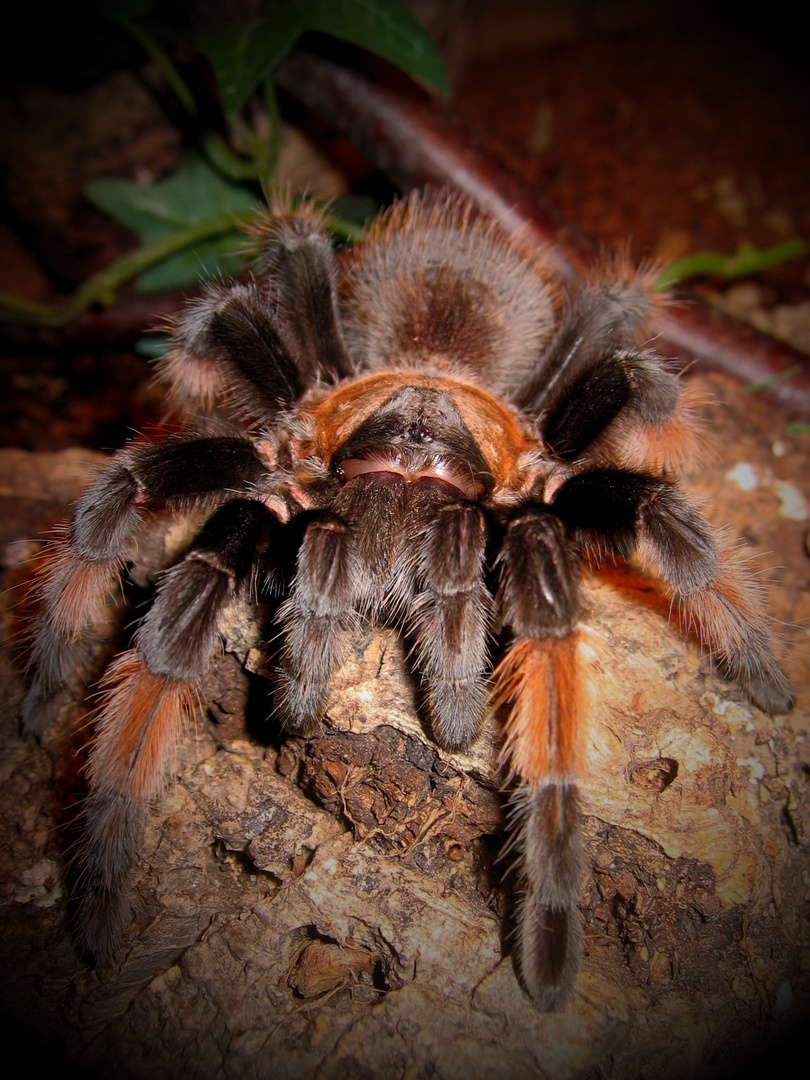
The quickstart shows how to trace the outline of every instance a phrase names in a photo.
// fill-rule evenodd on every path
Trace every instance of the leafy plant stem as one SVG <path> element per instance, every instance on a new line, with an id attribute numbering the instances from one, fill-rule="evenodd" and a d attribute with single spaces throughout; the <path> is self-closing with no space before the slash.
<path id="1" fill-rule="evenodd" d="M 201 241 L 226 234 L 243 227 L 253 219 L 254 214 L 238 215 L 228 214 L 196 224 L 155 241 L 116 261 L 89 279 L 72 296 L 62 303 L 51 305 L 29 301 L 0 291 L 0 316 L 6 321 L 53 328 L 63 326 L 97 302 L 108 307 L 115 301 L 115 290 L 153 265 Z"/>
<path id="2" fill-rule="evenodd" d="M 233 150 L 227 140 L 217 132 L 210 130 L 204 133 L 201 138 L 201 148 L 206 158 L 215 169 L 228 179 L 236 183 L 249 182 L 258 182 L 261 178 L 261 172 L 254 162 L 243 157 Z"/>
<path id="3" fill-rule="evenodd" d="M 198 109 L 193 94 L 168 55 L 154 39 L 138 24 L 124 15 L 113 15 L 115 20 L 144 50 L 156 65 L 180 103 L 189 115 L 194 117 L 198 116 Z"/>
<path id="4" fill-rule="evenodd" d="M 765 379 L 747 384 L 743 388 L 743 392 L 747 394 L 753 394 L 769 388 L 792 377 L 801 371 L 800 365 L 793 365 Z"/>
<path id="5" fill-rule="evenodd" d="M 761 251 L 751 244 L 741 243 L 732 257 L 708 252 L 698 252 L 687 256 L 666 268 L 656 281 L 655 288 L 662 291 L 684 280 L 698 276 L 713 275 L 729 279 L 755 275 L 772 266 L 804 254 L 809 247 L 802 238 L 794 238 Z"/>
<path id="6" fill-rule="evenodd" d="M 280 118 L 275 93 L 275 88 L 270 78 L 265 81 L 263 94 L 266 113 L 262 111 L 262 106 L 255 102 L 256 108 L 250 122 L 242 116 L 234 118 L 230 124 L 235 141 L 249 158 L 245 165 L 251 172 L 250 179 L 257 180 L 269 189 L 271 185 L 280 149 Z"/>

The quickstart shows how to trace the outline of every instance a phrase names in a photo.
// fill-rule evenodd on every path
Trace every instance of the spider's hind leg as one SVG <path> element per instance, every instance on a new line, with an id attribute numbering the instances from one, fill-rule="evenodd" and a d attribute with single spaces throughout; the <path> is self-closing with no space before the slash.
<path id="1" fill-rule="evenodd" d="M 114 949 L 123 919 L 124 882 L 137 847 L 144 805 L 162 791 L 184 720 L 194 711 L 199 683 L 208 668 L 218 634 L 218 621 L 223 609 L 249 586 L 255 564 L 267 552 L 279 519 L 261 503 L 240 498 L 224 505 L 211 517 L 182 560 L 163 575 L 151 607 L 135 636 L 133 649 L 115 659 L 101 683 L 102 703 L 95 725 L 95 735 L 88 762 L 89 795 L 85 806 L 76 864 L 78 900 L 75 924 L 78 943 L 83 951 L 102 961 Z"/>
<path id="2" fill-rule="evenodd" d="M 584 460 L 637 468 L 652 464 L 657 468 L 679 467 L 695 453 L 700 441 L 680 378 L 662 358 L 644 345 L 654 311 L 667 300 L 653 289 L 653 273 L 619 274 L 616 265 L 608 265 L 593 282 L 582 285 L 569 299 L 556 333 L 532 376 L 512 392 L 516 405 L 538 418 L 540 431 L 549 454 L 565 465 Z"/>
<path id="3" fill-rule="evenodd" d="M 672 591 L 687 629 L 694 629 L 725 675 L 738 683 L 753 703 L 770 715 L 790 712 L 795 702 L 791 686 L 779 662 L 765 602 L 765 589 L 750 573 L 750 557 L 723 535 L 717 535 L 682 495 L 673 488 L 668 488 L 643 506 L 640 527 L 640 553 Z"/>
<path id="4" fill-rule="evenodd" d="M 563 522 L 545 507 L 528 505 L 517 512 L 509 523 L 498 559 L 503 617 L 515 640 L 494 672 L 493 704 L 507 707 L 505 759 L 517 784 L 513 804 L 513 847 L 517 850 L 519 878 L 523 892 L 518 921 L 518 961 L 522 981 L 539 1009 L 561 1008 L 570 993 L 579 964 L 581 859 L 577 778 L 580 768 L 582 729 L 590 708 L 588 667 L 581 659 L 582 646 L 577 628 L 580 612 L 578 564 Z"/>
<path id="5" fill-rule="evenodd" d="M 322 375 L 333 380 L 353 373 L 344 343 L 338 310 L 335 256 L 323 226 L 323 216 L 306 205 L 295 211 L 270 213 L 253 227 L 259 277 L 245 283 L 212 283 L 179 315 L 174 328 L 174 349 L 157 363 L 163 380 L 168 383 L 169 406 L 181 413 L 208 414 L 220 408 L 245 422 L 263 425 L 315 384 Z"/>

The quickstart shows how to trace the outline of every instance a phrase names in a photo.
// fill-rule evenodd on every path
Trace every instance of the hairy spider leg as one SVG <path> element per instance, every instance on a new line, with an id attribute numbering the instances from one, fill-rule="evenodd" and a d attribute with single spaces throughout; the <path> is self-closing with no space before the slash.
<path id="1" fill-rule="evenodd" d="M 122 569 L 133 551 L 149 506 L 185 509 L 222 500 L 222 491 L 248 493 L 264 474 L 265 466 L 249 440 L 225 437 L 195 440 L 180 437 L 158 445 L 145 445 L 124 451 L 79 501 L 73 522 L 55 544 L 51 556 L 35 586 L 41 596 L 41 610 L 33 643 L 32 660 L 35 673 L 21 712 L 24 731 L 36 733 L 43 730 L 51 718 L 53 700 L 85 665 L 89 634 L 100 617 L 108 597 L 117 589 Z"/>
<path id="2" fill-rule="evenodd" d="M 310 208 L 297 211 L 261 219 L 252 230 L 258 255 L 257 269 L 262 275 L 259 282 L 212 284 L 178 316 L 174 329 L 174 349 L 157 364 L 163 380 L 167 382 L 169 407 L 181 413 L 213 413 L 218 406 L 245 423 L 263 426 L 324 376 L 332 381 L 352 373 L 352 366 L 344 345 L 337 305 L 335 259 L 329 239 L 321 230 L 322 217 Z"/>
<path id="3" fill-rule="evenodd" d="M 658 477 L 612 470 L 586 472 L 567 481 L 556 494 L 552 506 L 586 546 L 627 556 L 637 551 L 674 594 L 688 627 L 696 629 L 700 639 L 726 672 L 737 681 L 754 703 L 770 714 L 788 712 L 795 703 L 788 681 L 778 662 L 760 588 L 745 572 L 745 558 L 710 526 L 698 509 L 672 484 Z"/>
<path id="4" fill-rule="evenodd" d="M 510 519 L 498 559 L 503 617 L 515 640 L 494 672 L 493 701 L 507 707 L 505 757 L 517 783 L 514 801 L 512 844 L 520 854 L 519 871 L 523 892 L 518 921 L 518 964 L 525 987 L 540 1009 L 561 1008 L 569 994 L 579 965 L 581 861 L 577 779 L 582 767 L 583 730 L 592 709 L 591 666 L 584 659 L 579 623 L 579 548 L 565 518 L 566 501 L 577 503 L 574 481 L 564 479 L 553 505 L 525 505 Z M 606 279 L 580 288 L 567 303 L 556 333 L 535 373 L 513 392 L 516 405 L 537 418 L 546 453 L 559 476 L 602 459 L 629 465 L 657 445 L 661 467 L 680 461 L 691 438 L 678 418 L 680 383 L 655 355 L 638 349 L 638 339 L 656 301 L 644 279 Z M 599 520 L 611 530 L 616 522 Z"/>
<path id="5" fill-rule="evenodd" d="M 438 741 L 447 748 L 467 747 L 478 733 L 488 708 L 487 669 L 489 665 L 488 634 L 492 619 L 492 601 L 484 582 L 487 528 L 484 512 L 476 503 L 461 501 L 452 486 L 427 477 L 407 483 L 399 474 L 383 472 L 352 477 L 335 496 L 335 512 L 317 511 L 306 527 L 290 595 L 278 612 L 285 637 L 276 703 L 283 721 L 301 730 L 313 730 L 324 714 L 332 675 L 346 657 L 361 618 L 390 622 L 404 629 L 413 646 L 413 655 L 424 684 L 426 703 Z"/>
<path id="6" fill-rule="evenodd" d="M 291 332 L 291 350 L 307 383 L 311 384 L 323 373 L 334 381 L 353 374 L 354 368 L 345 347 L 338 311 L 337 265 L 325 214 L 311 202 L 304 202 L 293 209 L 261 217 L 251 230 L 257 253 L 256 269 L 269 283 L 276 316 Z"/>
<path id="7" fill-rule="evenodd" d="M 425 683 L 426 701 L 436 739 L 445 749 L 456 750 L 468 747 L 476 739 L 489 707 L 489 685 L 487 677 L 489 662 L 489 634 L 493 619 L 492 600 L 484 582 L 487 535 L 487 521 L 482 508 L 476 504 L 455 501 L 439 505 L 414 539 L 418 593 L 413 600 L 408 626 L 413 637 L 416 663 Z"/>
<path id="8" fill-rule="evenodd" d="M 685 407 L 681 381 L 655 352 L 638 347 L 653 310 L 666 301 L 652 292 L 649 274 L 626 280 L 611 278 L 607 270 L 603 281 L 582 286 L 569 300 L 555 336 L 534 373 L 514 394 L 516 404 L 539 419 L 543 437 L 550 454 L 561 463 L 611 464 L 627 468 L 679 468 L 695 453 L 699 442 L 690 408 Z"/>
<path id="9" fill-rule="evenodd" d="M 518 912 L 518 966 L 525 988 L 539 1009 L 561 1008 L 569 995 L 579 965 L 581 861 L 577 777 L 581 769 L 582 729 L 590 711 L 589 668 L 581 659 L 581 644 L 577 626 L 580 614 L 579 571 L 563 522 L 545 506 L 528 504 L 511 516 L 497 560 L 502 617 L 514 640 L 493 674 L 493 704 L 506 707 L 505 760 L 516 783 L 511 814 L 512 839 L 510 845 L 519 852 L 518 870 L 522 894 Z"/>
<path id="10" fill-rule="evenodd" d="M 278 614 L 284 639 L 275 701 L 279 715 L 286 724 L 303 731 L 313 731 L 323 717 L 333 674 L 348 655 L 362 618 L 384 620 L 388 614 L 401 623 L 412 602 L 414 573 L 404 552 L 414 549 L 408 544 L 409 486 L 399 474 L 359 474 L 334 491 L 332 510 L 310 514 L 290 591 Z"/>
<path id="11" fill-rule="evenodd" d="M 154 601 L 137 632 L 132 649 L 117 657 L 100 683 L 102 703 L 96 719 L 94 739 L 88 762 L 89 795 L 83 811 L 82 831 L 75 868 L 80 888 L 75 923 L 79 947 L 100 960 L 110 954 L 121 930 L 125 879 L 137 848 L 144 805 L 163 790 L 185 720 L 195 709 L 199 684 L 209 665 L 218 636 L 218 620 L 223 609 L 242 594 L 252 578 L 254 565 L 263 561 L 281 524 L 276 516 L 260 502 L 236 498 L 216 510 L 181 561 L 163 574 Z"/>
<path id="12" fill-rule="evenodd" d="M 359 624 L 358 606 L 363 589 L 362 571 L 354 530 L 340 515 L 329 511 L 318 511 L 308 522 L 298 554 L 296 570 L 289 596 L 279 609 L 278 616 L 284 640 L 275 698 L 276 709 L 281 721 L 287 725 L 305 732 L 315 731 L 323 716 L 333 673 L 345 659 Z"/>

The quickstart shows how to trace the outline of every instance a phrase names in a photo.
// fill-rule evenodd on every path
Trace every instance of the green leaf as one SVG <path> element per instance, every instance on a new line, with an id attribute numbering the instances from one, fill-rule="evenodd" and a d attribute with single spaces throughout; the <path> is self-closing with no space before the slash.
<path id="1" fill-rule="evenodd" d="M 291 49 L 304 29 L 301 25 L 295 12 L 281 13 L 269 20 L 251 20 L 221 27 L 215 32 L 209 32 L 203 35 L 199 43 L 200 50 L 210 62 L 216 79 L 224 112 L 232 120 L 257 88 L 271 73 Z"/>
<path id="2" fill-rule="evenodd" d="M 154 360 L 163 356 L 171 350 L 172 346 L 172 340 L 170 335 L 154 333 L 138 339 L 134 344 L 134 350 L 136 354 L 150 360 Z"/>
<path id="3" fill-rule="evenodd" d="M 171 256 L 140 275 L 137 284 L 141 292 L 160 291 L 192 286 L 209 277 L 238 272 L 244 261 L 238 250 L 242 238 L 235 219 L 257 209 L 257 202 L 245 188 L 225 180 L 199 155 L 191 154 L 176 172 L 164 180 L 147 185 L 107 178 L 90 181 L 84 194 L 94 206 L 138 235 L 145 246 L 197 225 L 233 216 L 234 228 L 224 234 L 201 240 L 192 247 Z"/>
<path id="4" fill-rule="evenodd" d="M 699 252 L 688 255 L 666 268 L 656 281 L 655 288 L 662 291 L 679 282 L 698 276 L 713 275 L 729 280 L 754 275 L 790 259 L 804 255 L 808 249 L 807 243 L 801 238 L 794 238 L 766 249 L 759 249 L 747 242 L 741 242 L 732 257 L 708 252 Z"/>
<path id="5" fill-rule="evenodd" d="M 202 35 L 198 45 L 212 65 L 226 116 L 233 119 L 259 85 L 270 75 L 305 31 L 318 31 L 366 49 L 388 60 L 416 79 L 447 94 L 448 86 L 444 66 L 435 44 L 401 0 L 274 0 L 265 6 L 265 15 L 258 19 L 226 25 Z"/>
<path id="6" fill-rule="evenodd" d="M 364 48 L 388 60 L 417 79 L 447 94 L 449 89 L 442 59 L 433 41 L 401 0 L 313 0 L 311 28 Z"/>

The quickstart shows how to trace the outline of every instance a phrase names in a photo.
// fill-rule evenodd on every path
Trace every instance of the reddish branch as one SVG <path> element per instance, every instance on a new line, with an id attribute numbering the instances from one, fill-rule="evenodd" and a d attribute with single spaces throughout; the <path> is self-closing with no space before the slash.
<path id="1" fill-rule="evenodd" d="M 342 133 L 403 192 L 428 183 L 449 185 L 467 194 L 480 208 L 498 220 L 506 230 L 531 237 L 551 251 L 558 273 L 568 280 L 578 277 L 595 255 L 596 246 L 561 217 L 503 165 L 480 148 L 467 130 L 440 105 L 416 93 L 379 86 L 361 74 L 308 54 L 294 53 L 283 62 L 276 75 L 279 83 L 327 123 Z M 682 302 L 659 320 L 659 350 L 686 363 L 697 359 L 703 366 L 735 376 L 746 383 L 767 383 L 761 393 L 796 417 L 810 418 L 810 363 L 806 356 L 709 307 L 700 298 L 683 291 Z"/>
<path id="2" fill-rule="evenodd" d="M 363 75 L 312 55 L 294 52 L 277 71 L 278 82 L 328 124 L 341 132 L 402 191 L 427 184 L 449 185 L 467 194 L 482 210 L 499 221 L 508 232 L 518 232 L 547 249 L 562 279 L 576 280 L 594 257 L 597 246 L 478 144 L 459 121 L 437 103 L 406 88 L 393 89 L 376 84 Z M 761 393 L 796 418 L 810 418 L 810 360 L 804 355 L 719 312 L 684 289 L 679 305 L 660 317 L 659 350 L 687 364 L 697 359 L 704 367 L 730 374 L 746 383 L 767 384 Z M 164 297 L 132 297 L 105 311 L 84 313 L 61 332 L 4 328 L 4 337 L 22 344 L 32 341 L 67 341 L 111 340 L 140 335 L 183 304 L 178 294 Z"/>

